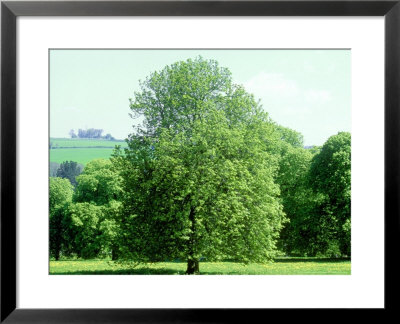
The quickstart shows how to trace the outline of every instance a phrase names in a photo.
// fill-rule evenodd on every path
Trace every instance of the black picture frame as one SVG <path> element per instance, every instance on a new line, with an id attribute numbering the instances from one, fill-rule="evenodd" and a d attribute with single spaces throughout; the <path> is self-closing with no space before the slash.
<path id="1" fill-rule="evenodd" d="M 396 310 L 399 279 L 395 263 L 398 253 L 400 225 L 399 213 L 400 207 L 399 183 L 400 177 L 400 6 L 400 0 L 351 0 L 347 1 L 321 0 L 301 1 L 297 0 L 221 1 L 165 1 L 1 1 L 1 242 L 1 304 L 0 321 L 6 323 L 180 323 L 260 322 L 268 321 L 266 312 L 281 314 L 282 310 L 260 309 L 22 309 L 16 308 L 17 293 L 16 280 L 16 165 L 17 161 L 16 152 L 17 127 L 16 122 L 16 19 L 20 16 L 385 16 L 385 23 L 385 172 L 385 303 L 384 309 L 376 309 L 374 313 L 382 320 L 381 316 Z M 335 316 L 332 309 L 326 309 L 330 317 Z M 311 310 L 298 310 L 293 311 L 302 314 Z M 371 312 L 363 313 L 370 318 Z M 361 310 L 347 310 L 356 312 Z"/>

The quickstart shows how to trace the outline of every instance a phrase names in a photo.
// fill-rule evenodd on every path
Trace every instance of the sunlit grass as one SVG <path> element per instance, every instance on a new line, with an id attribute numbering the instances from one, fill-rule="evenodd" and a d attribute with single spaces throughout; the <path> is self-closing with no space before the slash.
<path id="1" fill-rule="evenodd" d="M 351 260 L 322 259 L 302 258 L 300 259 L 279 259 L 272 263 L 242 265 L 244 264 L 233 262 L 200 262 L 200 274 L 205 275 L 351 275 Z M 130 264 L 120 264 L 113 261 L 99 260 L 72 260 L 70 261 L 50 261 L 50 274 L 113 274 L 117 275 L 122 274 L 168 274 L 175 275 L 184 274 L 186 269 L 186 262 L 165 262 L 149 264 L 144 264 L 134 267 Z"/>

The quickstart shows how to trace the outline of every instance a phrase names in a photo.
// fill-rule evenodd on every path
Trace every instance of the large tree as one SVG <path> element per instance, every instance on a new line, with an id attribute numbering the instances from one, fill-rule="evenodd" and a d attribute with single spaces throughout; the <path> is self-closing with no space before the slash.
<path id="1" fill-rule="evenodd" d="M 131 102 L 132 116 L 144 116 L 144 122 L 128 140 L 128 149 L 115 155 L 114 161 L 122 175 L 124 194 L 123 201 L 125 213 L 120 222 L 123 235 L 120 248 L 123 258 L 141 261 L 160 261 L 178 258 L 188 260 L 187 274 L 199 272 L 199 260 L 203 257 L 209 260 L 219 260 L 228 258 L 243 262 L 264 262 L 273 258 L 276 252 L 276 241 L 285 218 L 279 198 L 279 188 L 274 181 L 278 169 L 277 144 L 279 137 L 275 126 L 261 110 L 257 102 L 241 87 L 233 84 L 230 72 L 213 61 L 198 58 L 172 64 L 161 71 L 152 73 L 141 85 L 141 91 L 137 92 Z"/>
<path id="2" fill-rule="evenodd" d="M 350 256 L 351 250 L 350 246 L 351 232 L 351 135 L 347 132 L 341 132 L 336 135 L 330 137 L 322 147 L 320 153 L 314 156 L 310 169 L 310 184 L 314 191 L 323 196 L 317 210 L 319 229 L 319 241 L 322 251 L 331 251 L 332 254 L 340 254 Z"/>
<path id="3" fill-rule="evenodd" d="M 55 177 L 50 177 L 49 182 L 49 213 L 50 221 L 49 219 L 50 241 L 50 255 L 54 257 L 58 260 L 63 247 L 63 244 L 65 240 L 64 221 L 65 212 L 72 200 L 73 192 L 73 187 L 68 179 L 57 178 Z"/>
<path id="4" fill-rule="evenodd" d="M 71 250 L 83 258 L 90 258 L 111 253 L 112 260 L 117 258 L 117 249 L 118 227 L 116 220 L 120 213 L 121 207 L 120 198 L 122 194 L 121 183 L 121 179 L 114 170 L 110 160 L 104 159 L 96 159 L 88 163 L 81 175 L 76 178 L 77 184 L 73 197 L 74 203 L 68 208 L 69 226 L 68 232 L 71 239 Z"/>
<path id="5" fill-rule="evenodd" d="M 303 254 L 310 249 L 310 241 L 315 234 L 311 217 L 313 213 L 315 204 L 317 197 L 310 187 L 308 181 L 308 175 L 310 168 L 313 155 L 311 151 L 300 146 L 295 146 L 283 141 L 282 145 L 277 182 L 280 186 L 282 202 L 286 214 L 289 221 L 282 230 L 279 242 L 279 247 L 288 254 Z"/>

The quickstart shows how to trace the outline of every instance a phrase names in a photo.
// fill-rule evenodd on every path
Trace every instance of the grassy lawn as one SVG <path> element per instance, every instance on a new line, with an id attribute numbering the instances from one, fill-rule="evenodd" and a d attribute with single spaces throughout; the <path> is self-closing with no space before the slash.
<path id="1" fill-rule="evenodd" d="M 200 262 L 200 273 L 203 275 L 351 275 L 351 260 L 345 260 L 326 259 L 306 258 L 286 258 L 276 260 L 272 263 L 264 264 L 253 264 L 245 265 L 233 262 Z M 71 275 L 94 274 L 112 274 L 116 275 L 125 274 L 139 274 L 143 275 L 156 274 L 168 274 L 173 275 L 184 274 L 186 269 L 186 263 L 182 262 L 167 262 L 152 264 L 144 264 L 133 268 L 127 264 L 118 264 L 112 261 L 100 260 L 73 260 L 69 261 L 50 261 L 50 274 L 67 274 Z"/>

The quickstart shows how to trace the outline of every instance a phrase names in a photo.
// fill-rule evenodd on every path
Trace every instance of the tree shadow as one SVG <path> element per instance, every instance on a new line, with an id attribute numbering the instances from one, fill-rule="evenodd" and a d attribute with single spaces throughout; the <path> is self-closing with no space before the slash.
<path id="1" fill-rule="evenodd" d="M 351 259 L 349 258 L 311 258 L 313 257 L 307 258 L 293 258 L 287 257 L 289 258 L 278 258 L 274 260 L 274 263 L 298 263 L 302 262 L 302 263 L 306 262 L 321 263 L 338 263 L 342 262 L 351 261 Z"/>
<path id="2" fill-rule="evenodd" d="M 50 273 L 50 275 L 181 275 L 185 273 L 182 271 L 171 269 L 161 269 L 143 268 L 138 269 L 129 269 L 101 270 L 69 271 L 53 273 Z"/>

